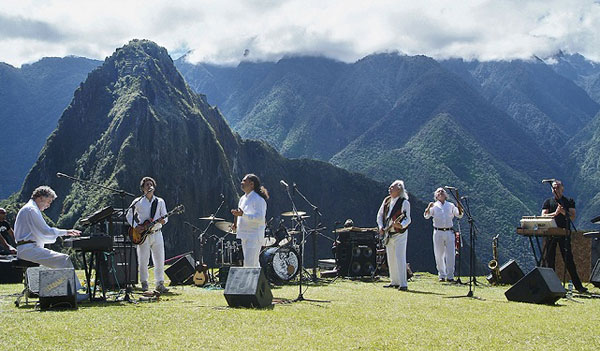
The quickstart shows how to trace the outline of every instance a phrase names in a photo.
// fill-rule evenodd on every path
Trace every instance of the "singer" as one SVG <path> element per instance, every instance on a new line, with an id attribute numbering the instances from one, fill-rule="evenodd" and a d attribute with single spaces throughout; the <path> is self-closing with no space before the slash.
<path id="1" fill-rule="evenodd" d="M 150 254 L 154 264 L 155 286 L 155 290 L 160 293 L 165 293 L 170 290 L 164 286 L 164 264 L 165 258 L 164 245 L 164 241 L 161 229 L 167 223 L 168 218 L 160 220 L 154 227 L 153 231 L 142 244 L 136 246 L 140 279 L 143 291 L 148 291 L 148 280 L 149 276 L 148 269 Z M 166 205 L 164 200 L 154 195 L 156 185 L 156 181 L 150 177 L 143 177 L 140 182 L 140 188 L 143 194 L 141 198 L 136 198 L 134 200 L 127 213 L 127 220 L 130 226 L 140 226 L 147 220 L 153 221 L 167 214 Z"/>
<path id="2" fill-rule="evenodd" d="M 575 202 L 572 198 L 568 198 L 563 195 L 564 191 L 564 184 L 559 180 L 552 180 L 552 190 L 553 196 L 547 199 L 542 206 L 542 216 L 550 216 L 554 217 L 557 227 L 569 229 L 570 221 L 574 220 L 576 215 Z M 579 292 L 583 293 L 587 292 L 587 288 L 583 287 L 582 283 L 578 275 L 572 253 L 570 237 L 565 236 L 563 237 L 551 237 L 545 238 L 544 245 L 544 250 L 546 254 L 541 265 L 555 269 L 556 246 L 559 245 L 561 254 L 574 286 Z M 543 183 L 548 181 L 544 179 Z"/>
<path id="3" fill-rule="evenodd" d="M 237 209 L 232 209 L 231 212 L 234 216 L 234 229 L 236 232 L 236 238 L 241 239 L 244 261 L 244 267 L 260 267 L 259 261 L 260 249 L 264 242 L 264 235 L 266 226 L 265 222 L 267 206 L 266 201 L 269 197 L 267 189 L 261 185 L 260 180 L 255 174 L 246 174 L 241 181 L 241 187 L 245 194 L 240 198 Z"/>
<path id="4" fill-rule="evenodd" d="M 434 198 L 435 202 L 430 202 L 424 213 L 424 217 L 428 219 L 433 217 L 433 240 L 434 252 L 439 281 L 442 282 L 446 281 L 450 282 L 454 282 L 455 253 L 455 235 L 453 229 L 453 221 L 454 217 L 461 219 L 463 215 L 461 207 L 456 207 L 452 202 L 447 201 L 448 195 L 445 189 L 440 187 L 434 193 Z"/>

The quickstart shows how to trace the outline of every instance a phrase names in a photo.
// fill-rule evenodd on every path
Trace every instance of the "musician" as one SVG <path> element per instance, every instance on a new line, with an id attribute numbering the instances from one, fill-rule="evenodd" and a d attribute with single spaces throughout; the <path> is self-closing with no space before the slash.
<path id="1" fill-rule="evenodd" d="M 50 227 L 45 221 L 41 213 L 50 206 L 57 196 L 53 189 L 48 186 L 40 186 L 33 191 L 31 198 L 19 211 L 16 218 L 14 232 L 17 248 L 17 258 L 36 263 L 51 268 L 73 268 L 73 265 L 68 255 L 44 248 L 45 244 L 53 244 L 59 236 L 78 236 L 82 233 L 78 230 L 72 229 L 67 230 Z M 76 279 L 77 290 L 81 288 L 80 281 Z M 78 300 L 82 300 L 87 295 L 79 294 L 83 297 L 80 299 L 78 294 Z"/>
<path id="2" fill-rule="evenodd" d="M 449 282 L 454 282 L 455 255 L 455 234 L 453 228 L 453 221 L 454 217 L 461 219 L 463 215 L 462 208 L 455 206 L 452 202 L 447 201 L 448 195 L 444 188 L 439 187 L 434 193 L 434 202 L 429 203 L 424 213 L 425 219 L 433 218 L 433 243 L 436 266 L 438 273 L 438 278 L 440 282 L 448 281 Z"/>
<path id="3" fill-rule="evenodd" d="M 564 185 L 559 179 L 552 182 L 552 190 L 553 196 L 545 200 L 542 209 L 542 216 L 549 216 L 554 217 L 557 226 L 561 228 L 569 229 L 569 222 L 575 219 L 576 214 L 575 205 L 575 201 L 571 198 L 564 197 Z M 561 237 L 550 237 L 545 239 L 544 244 L 544 250 L 546 254 L 541 265 L 555 269 L 555 257 L 557 244 L 559 245 L 562 258 L 572 280 L 574 287 L 580 292 L 587 292 L 587 290 L 582 284 L 577 272 L 571 248 L 570 237 L 565 236 Z M 570 220 L 567 220 L 567 213 Z"/>
<path id="4" fill-rule="evenodd" d="M 269 197 L 267 189 L 261 186 L 260 180 L 255 174 L 246 174 L 241 181 L 241 187 L 245 194 L 240 198 L 237 209 L 232 209 L 231 212 L 235 217 L 234 224 L 234 229 L 236 232 L 236 237 L 241 240 L 244 259 L 244 267 L 260 267 L 259 260 L 260 251 L 263 241 L 264 243 L 265 222 L 267 206 L 266 201 Z"/>
<path id="5" fill-rule="evenodd" d="M 14 254 L 18 253 L 14 247 L 16 244 L 14 241 L 14 233 L 9 223 L 5 219 L 7 213 L 5 209 L 0 207 L 0 253 L 6 252 L 7 253 Z"/>
<path id="6" fill-rule="evenodd" d="M 149 261 L 151 255 L 154 264 L 155 290 L 160 293 L 165 293 L 170 290 L 164 286 L 164 265 L 165 257 L 163 236 L 161 230 L 163 225 L 167 223 L 168 219 L 166 218 L 158 221 L 151 230 L 151 234 L 148 235 L 144 242 L 136 246 L 140 279 L 143 291 L 147 291 L 149 274 L 148 269 Z M 127 220 L 132 227 L 136 227 L 138 231 L 144 231 L 143 223 L 148 220 L 153 221 L 167 214 L 165 201 L 161 198 L 154 195 L 155 189 L 157 185 L 155 180 L 150 177 L 143 177 L 140 182 L 140 188 L 143 194 L 141 197 L 134 200 L 127 213 Z"/>
<path id="7" fill-rule="evenodd" d="M 383 201 L 379 209 L 377 216 L 377 222 L 380 235 L 384 235 L 385 228 L 387 223 L 393 224 L 389 230 L 390 239 L 386 247 L 386 251 L 390 277 L 390 284 L 383 286 L 387 288 L 397 288 L 403 291 L 408 290 L 407 283 L 407 274 L 406 251 L 408 235 L 407 227 L 411 224 L 409 197 L 402 180 L 395 180 L 388 188 L 389 195 Z M 393 222 L 404 212 L 405 218 L 397 223 Z"/>

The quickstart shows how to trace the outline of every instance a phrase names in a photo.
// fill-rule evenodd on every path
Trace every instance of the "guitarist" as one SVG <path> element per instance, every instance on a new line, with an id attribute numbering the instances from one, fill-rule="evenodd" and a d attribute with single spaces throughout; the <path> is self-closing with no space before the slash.
<path id="1" fill-rule="evenodd" d="M 161 227 L 169 220 L 166 218 L 158 221 L 145 241 L 136 246 L 142 291 L 148 291 L 148 279 L 149 275 L 148 270 L 150 255 L 152 255 L 154 265 L 155 281 L 156 285 L 155 290 L 160 293 L 164 293 L 170 290 L 164 286 L 164 262 L 165 258 L 164 243 Z M 133 201 L 127 214 L 127 220 L 132 227 L 141 232 L 145 229 L 142 224 L 148 220 L 153 221 L 167 214 L 166 205 L 164 200 L 154 195 L 156 185 L 156 181 L 150 177 L 143 177 L 140 183 L 140 188 L 143 194 L 141 198 L 138 198 Z"/>
<path id="2" fill-rule="evenodd" d="M 386 235 L 386 229 L 390 237 L 386 247 L 386 251 L 391 282 L 383 287 L 390 288 L 397 288 L 403 291 L 408 290 L 407 283 L 407 275 L 406 252 L 408 233 L 407 229 L 411 222 L 409 197 L 406 191 L 402 180 L 395 180 L 389 187 L 389 195 L 383 201 L 379 209 L 377 216 L 377 222 L 380 236 Z"/>

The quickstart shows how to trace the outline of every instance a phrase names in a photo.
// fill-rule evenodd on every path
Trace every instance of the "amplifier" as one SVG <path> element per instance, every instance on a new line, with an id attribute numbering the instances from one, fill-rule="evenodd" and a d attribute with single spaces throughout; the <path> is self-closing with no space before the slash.
<path id="1" fill-rule="evenodd" d="M 77 308 L 77 294 L 75 269 L 71 268 L 66 268 L 62 269 L 47 269 L 39 271 L 39 302 L 41 310 L 52 308 Z"/>

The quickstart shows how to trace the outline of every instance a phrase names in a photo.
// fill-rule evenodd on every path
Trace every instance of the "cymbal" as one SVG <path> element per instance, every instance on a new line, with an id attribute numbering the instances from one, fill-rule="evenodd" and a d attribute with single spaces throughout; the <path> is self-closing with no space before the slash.
<path id="1" fill-rule="evenodd" d="M 220 221 L 224 221 L 225 219 L 217 217 L 214 216 L 214 215 L 210 215 L 212 216 L 202 217 L 198 218 L 201 220 L 207 220 Z"/>
<path id="2" fill-rule="evenodd" d="M 281 216 L 289 217 L 293 217 L 297 214 L 292 211 L 288 211 L 286 212 L 281 213 Z M 306 215 L 306 212 L 302 211 L 297 211 L 297 213 L 299 216 L 303 216 Z"/>
<path id="3" fill-rule="evenodd" d="M 289 230 L 286 232 L 290 235 L 292 235 L 301 234 L 302 232 L 298 230 Z"/>
<path id="4" fill-rule="evenodd" d="M 215 227 L 220 230 L 229 233 L 236 233 L 232 231 L 233 223 L 231 222 L 221 221 L 216 223 L 215 222 Z"/>

